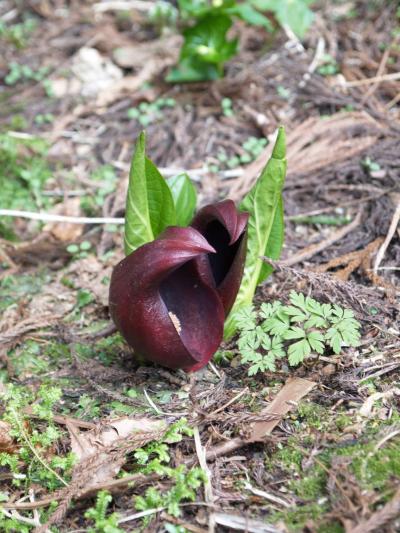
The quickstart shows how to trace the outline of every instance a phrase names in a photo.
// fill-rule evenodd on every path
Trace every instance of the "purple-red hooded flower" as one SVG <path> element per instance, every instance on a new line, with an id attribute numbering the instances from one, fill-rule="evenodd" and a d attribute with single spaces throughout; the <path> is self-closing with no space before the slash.
<path id="1" fill-rule="evenodd" d="M 220 298 L 215 290 L 201 279 L 196 271 L 193 259 L 204 253 L 215 253 L 214 249 L 199 232 L 192 228 L 169 227 L 157 239 L 139 248 L 119 263 L 115 268 L 112 276 L 110 288 L 110 313 L 119 330 L 135 352 L 144 358 L 170 368 L 181 368 L 187 371 L 197 370 L 208 362 L 217 349 L 222 339 L 224 319 L 224 311 Z"/>
<path id="2" fill-rule="evenodd" d="M 242 279 L 246 250 L 246 231 L 248 214 L 238 213 L 233 202 L 228 200 L 202 208 L 192 222 L 191 227 L 169 227 L 155 240 L 140 247 L 120 262 L 113 271 L 110 288 L 110 313 L 118 329 L 137 354 L 145 359 L 173 369 L 181 368 L 187 371 L 195 371 L 206 365 L 218 348 L 223 336 L 224 321 L 235 300 Z"/>
<path id="3" fill-rule="evenodd" d="M 199 273 L 204 280 L 217 289 L 223 304 L 226 316 L 234 304 L 243 274 L 246 254 L 248 213 L 238 213 L 233 200 L 226 200 L 215 204 L 207 205 L 199 211 L 190 225 L 198 230 L 206 239 L 209 244 L 215 249 L 216 253 L 200 255 L 194 259 Z"/>

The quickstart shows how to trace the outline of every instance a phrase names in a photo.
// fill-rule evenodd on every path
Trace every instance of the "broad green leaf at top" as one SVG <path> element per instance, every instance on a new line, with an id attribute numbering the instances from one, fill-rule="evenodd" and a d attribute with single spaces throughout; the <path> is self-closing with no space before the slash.
<path id="1" fill-rule="evenodd" d="M 272 271 L 263 266 L 262 256 L 270 254 L 278 258 L 283 244 L 283 212 L 282 193 L 286 172 L 286 144 L 284 128 L 280 126 L 272 155 L 254 186 L 245 197 L 240 205 L 240 210 L 249 212 L 247 251 L 244 273 L 238 295 L 233 308 L 225 324 L 225 335 L 228 339 L 236 331 L 235 315 L 241 307 L 251 305 L 257 285 Z"/>
<path id="2" fill-rule="evenodd" d="M 126 256 L 139 247 L 153 240 L 167 227 L 176 223 L 176 213 L 172 194 L 166 182 L 155 166 L 145 155 L 145 135 L 142 131 L 137 141 L 131 165 L 126 205 L 124 233 L 124 245 Z"/>
<path id="3" fill-rule="evenodd" d="M 183 18 L 190 18 L 190 17 L 198 19 L 204 17 L 205 15 L 223 13 L 227 9 L 235 5 L 237 0 L 223 0 L 215 1 L 211 3 L 207 0 L 178 0 L 178 4 L 179 10 Z"/>
<path id="4" fill-rule="evenodd" d="M 172 193 L 174 201 L 176 213 L 176 224 L 179 226 L 187 226 L 193 217 L 197 201 L 197 194 L 196 189 L 189 177 L 186 173 L 175 176 L 173 176 L 167 179 L 167 183 Z"/>
<path id="5" fill-rule="evenodd" d="M 270 20 L 264 15 L 255 9 L 249 2 L 241 3 L 242 4 L 237 3 L 227 10 L 227 13 L 234 15 L 241 19 L 249 24 L 263 27 L 269 32 L 273 31 L 273 26 Z"/>
<path id="6" fill-rule="evenodd" d="M 299 38 L 303 38 L 306 32 L 312 23 L 314 18 L 314 14 L 308 7 L 313 4 L 315 0 L 250 0 L 250 3 L 257 9 L 261 11 L 269 11 L 273 13 L 279 23 L 283 27 L 288 26 Z"/>

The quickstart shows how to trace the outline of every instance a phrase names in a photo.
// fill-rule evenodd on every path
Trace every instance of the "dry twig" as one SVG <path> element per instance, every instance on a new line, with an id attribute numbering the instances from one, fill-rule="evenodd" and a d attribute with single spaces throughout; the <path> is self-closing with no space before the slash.
<path id="1" fill-rule="evenodd" d="M 354 230 L 360 224 L 362 216 L 362 210 L 360 209 L 352 222 L 334 232 L 325 239 L 316 244 L 307 247 L 282 262 L 286 266 L 291 266 L 309 259 L 318 253 L 322 251 L 343 238 Z"/>
<path id="2" fill-rule="evenodd" d="M 385 253 L 394 235 L 400 220 L 400 195 L 396 195 L 398 202 L 397 206 L 393 215 L 392 219 L 387 235 L 378 252 L 375 261 L 373 270 L 375 275 L 377 275 L 377 271 L 383 259 Z"/>

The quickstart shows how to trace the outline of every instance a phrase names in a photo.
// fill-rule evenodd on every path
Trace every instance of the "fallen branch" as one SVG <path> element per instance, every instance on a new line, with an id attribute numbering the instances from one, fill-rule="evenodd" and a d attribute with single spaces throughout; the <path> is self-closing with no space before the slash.
<path id="1" fill-rule="evenodd" d="M 125 220 L 124 218 L 103 217 L 78 217 L 45 213 L 41 213 L 18 210 L 0 209 L 0 216 L 5 216 L 26 218 L 32 220 L 36 220 L 44 222 L 67 222 L 73 224 L 124 224 Z"/>
<path id="2" fill-rule="evenodd" d="M 392 219 L 387 235 L 378 252 L 375 261 L 373 271 L 376 276 L 377 272 L 382 261 L 386 251 L 394 235 L 400 220 L 400 195 L 395 195 L 398 200 L 398 204 L 393 215 Z"/>
<path id="3" fill-rule="evenodd" d="M 346 81 L 344 82 L 340 81 L 334 84 L 335 86 L 350 87 L 357 87 L 374 83 L 379 83 L 387 81 L 395 81 L 400 79 L 400 71 L 395 73 L 386 74 L 379 76 L 374 76 L 374 77 L 351 81 Z"/>
<path id="4" fill-rule="evenodd" d="M 136 9 L 140 11 L 148 12 L 150 10 L 154 8 L 155 2 L 146 1 L 142 0 L 110 0 L 97 3 L 93 5 L 93 10 L 97 13 L 103 13 L 109 11 L 127 11 L 131 9 Z"/>
<path id="5" fill-rule="evenodd" d="M 123 478 L 111 480 L 92 485 L 83 490 L 79 494 L 79 498 L 83 498 L 96 493 L 100 490 L 104 490 L 113 491 L 131 483 L 138 485 L 155 482 L 161 477 L 153 474 L 147 476 L 140 473 L 124 476 Z M 64 493 L 59 491 L 45 498 L 31 502 L 2 502 L 0 505 L 2 509 L 31 510 L 48 506 L 54 502 L 60 500 L 64 497 Z"/>

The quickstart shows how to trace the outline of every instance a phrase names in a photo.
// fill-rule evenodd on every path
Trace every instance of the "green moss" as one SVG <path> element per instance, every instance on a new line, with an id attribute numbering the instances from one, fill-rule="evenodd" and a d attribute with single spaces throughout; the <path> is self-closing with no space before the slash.
<path id="1" fill-rule="evenodd" d="M 376 441 L 350 448 L 344 448 L 337 451 L 337 455 L 350 456 L 352 459 L 350 467 L 363 488 L 371 490 L 382 491 L 387 488 L 388 483 L 393 479 L 400 477 L 400 439 L 397 438 L 375 452 Z"/>
<path id="2" fill-rule="evenodd" d="M 288 470 L 293 473 L 293 471 L 297 473 L 301 471 L 301 464 L 303 457 L 302 452 L 295 447 L 296 441 L 294 437 L 293 437 L 288 440 L 288 445 L 283 447 L 279 446 L 277 447 L 281 448 L 274 454 L 272 458 L 268 457 L 266 461 L 266 467 L 270 469 L 274 468 L 278 466 L 284 470 Z"/>
<path id="3" fill-rule="evenodd" d="M 353 422 L 352 418 L 347 415 L 343 413 L 337 416 L 334 420 L 336 426 L 339 431 L 342 431 L 347 427 L 353 424 Z"/>
<path id="4" fill-rule="evenodd" d="M 40 292 L 44 284 L 50 281 L 50 277 L 47 271 L 39 269 L 37 269 L 34 275 L 26 274 L 16 276 L 14 275 L 9 275 L 0 280 L 0 311 L 3 311 L 12 305 L 23 299 L 27 298 L 31 299 L 36 294 Z"/>
<path id="5" fill-rule="evenodd" d="M 302 506 L 297 506 L 292 509 L 280 512 L 273 513 L 268 521 L 274 523 L 279 521 L 283 521 L 289 530 L 295 532 L 300 532 L 309 520 L 317 521 L 328 511 L 328 507 L 326 503 L 315 502 Z M 325 528 L 324 533 L 328 530 Z"/>
<path id="6" fill-rule="evenodd" d="M 314 500 L 319 498 L 325 494 L 326 490 L 326 472 L 322 468 L 317 466 L 311 471 L 297 480 L 293 480 L 289 482 L 289 488 L 294 491 L 297 496 L 305 500 Z"/>
<path id="7" fill-rule="evenodd" d="M 47 145 L 41 138 L 30 136 L 26 138 L 22 138 L 10 133 L 0 133 L 0 166 L 2 170 L 0 174 L 0 183 L 2 198 L 2 204 L 12 209 L 36 210 L 50 206 L 52 200 L 42 194 L 45 183 L 51 175 L 51 170 L 46 158 Z M 14 226 L 14 220 L 9 217 L 5 217 L 2 224 L 12 230 Z"/>
<path id="8" fill-rule="evenodd" d="M 48 371 L 48 361 L 42 356 L 42 352 L 40 344 L 31 340 L 27 340 L 21 349 L 17 348 L 11 352 L 9 358 L 17 375 L 21 378 L 23 374 L 31 374 L 40 375 L 47 371 Z"/>
<path id="9" fill-rule="evenodd" d="M 317 531 L 323 533 L 338 533 L 343 531 L 342 525 L 334 521 L 328 522 L 323 518 L 330 509 L 330 494 L 327 488 L 327 473 L 336 457 L 349 457 L 348 470 L 354 475 L 362 490 L 373 491 L 380 497 L 380 503 L 385 503 L 393 494 L 394 480 L 400 478 L 400 436 L 395 437 L 377 449 L 377 445 L 389 430 L 386 426 L 392 426 L 398 419 L 399 413 L 394 410 L 390 422 L 373 419 L 365 422 L 363 436 L 347 444 L 340 440 L 340 434 L 337 435 L 337 442 L 325 447 L 320 445 L 318 455 L 312 460 L 309 468 L 303 471 L 303 461 L 309 458 L 319 433 L 327 430 L 332 432 L 341 431 L 355 421 L 344 412 L 336 413 L 334 417 L 325 408 L 308 403 L 301 403 L 297 417 L 302 419 L 295 437 L 290 437 L 285 445 L 281 445 L 266 461 L 266 468 L 275 475 L 282 478 L 290 478 L 285 487 L 305 504 L 296 508 L 273 514 L 270 521 L 282 520 L 291 531 L 300 531 L 308 521 L 312 520 Z M 308 432 L 310 427 L 314 428 L 312 435 Z M 298 418 L 293 423 L 299 422 Z"/>
<path id="10" fill-rule="evenodd" d="M 343 527 L 340 523 L 336 522 L 324 522 L 318 527 L 317 528 L 318 533 L 342 533 L 345 531 Z"/>
<path id="11" fill-rule="evenodd" d="M 301 402 L 298 407 L 297 414 L 299 419 L 304 422 L 307 426 L 320 430 L 324 429 L 329 423 L 330 418 L 327 414 L 327 409 L 322 406 L 317 404 L 313 402 Z"/>

